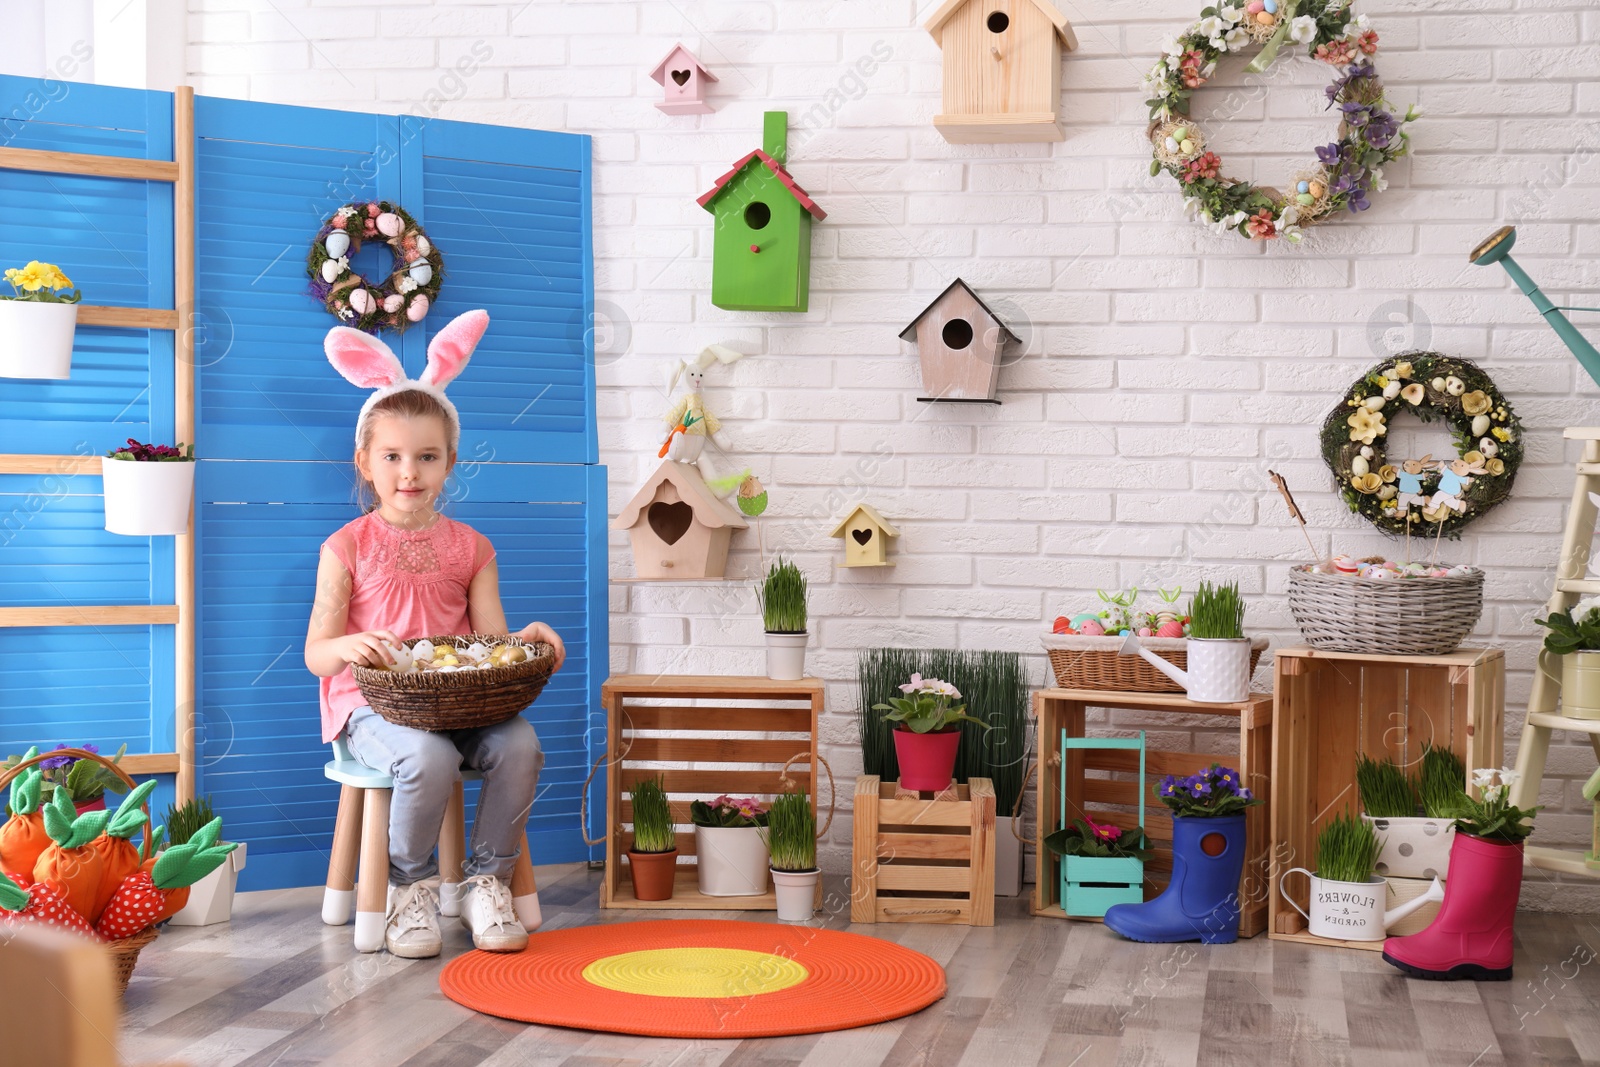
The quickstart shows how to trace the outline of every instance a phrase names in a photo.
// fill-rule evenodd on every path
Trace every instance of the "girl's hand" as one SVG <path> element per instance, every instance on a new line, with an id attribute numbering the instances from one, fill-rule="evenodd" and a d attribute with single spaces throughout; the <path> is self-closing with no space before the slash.
<path id="1" fill-rule="evenodd" d="M 515 636 L 525 641 L 534 642 L 545 642 L 553 646 L 555 653 L 555 670 L 559 670 L 564 663 L 566 654 L 563 641 L 556 632 L 543 622 L 534 622 L 518 632 Z"/>
<path id="2" fill-rule="evenodd" d="M 359 664 L 375 668 L 389 668 L 394 666 L 395 660 L 388 650 L 382 646 L 384 642 L 397 647 L 403 642 L 393 633 L 385 630 L 375 630 L 348 635 L 335 641 L 334 650 L 341 660 L 350 664 Z"/>

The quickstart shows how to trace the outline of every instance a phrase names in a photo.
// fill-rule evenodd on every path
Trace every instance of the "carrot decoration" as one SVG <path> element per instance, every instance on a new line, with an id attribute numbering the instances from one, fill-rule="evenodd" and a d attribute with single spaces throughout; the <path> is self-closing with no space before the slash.
<path id="1" fill-rule="evenodd" d="M 10 806 L 13 814 L 0 829 L 0 872 L 11 872 L 30 879 L 39 855 L 51 842 L 44 826 L 40 805 L 43 776 L 39 767 L 33 766 L 13 779 L 10 789 Z M 23 759 L 33 759 L 37 754 L 37 747 L 30 749 Z"/>
<path id="2" fill-rule="evenodd" d="M 686 434 L 689 428 L 701 421 L 700 417 L 693 415 L 691 411 L 686 411 L 683 417 L 672 427 L 658 453 L 658 458 L 666 458 L 675 436 L 681 434 Z"/>
<path id="3" fill-rule="evenodd" d="M 36 884 L 26 879 L 20 884 L 4 874 L 0 874 L 0 921 L 10 924 L 20 921 L 33 921 L 56 926 L 91 937 L 97 937 L 96 932 L 82 916 L 66 904 L 53 886 Z"/>
<path id="4" fill-rule="evenodd" d="M 45 828 L 53 843 L 45 848 L 39 856 L 32 873 L 34 882 L 53 886 L 67 904 L 81 916 L 86 916 L 91 912 L 104 868 L 104 854 L 90 845 L 103 831 L 110 819 L 110 812 L 98 811 L 77 815 L 68 789 L 58 788 L 44 811 Z"/>
<path id="5" fill-rule="evenodd" d="M 150 779 L 129 793 L 112 816 L 103 835 L 93 840 L 89 847 L 101 852 L 103 865 L 95 896 L 89 911 L 84 916 L 91 924 L 97 921 L 114 894 L 126 877 L 139 869 L 143 860 L 140 850 L 128 840 L 145 825 L 145 817 L 142 806 L 156 785 L 156 779 Z"/>
<path id="6" fill-rule="evenodd" d="M 221 828 L 220 817 L 208 824 L 184 845 L 172 846 L 123 880 L 93 929 L 108 941 L 125 938 L 157 922 L 178 908 L 173 902 L 180 896 L 186 901 L 188 887 L 220 866 L 236 847 L 237 843 L 215 844 Z"/>

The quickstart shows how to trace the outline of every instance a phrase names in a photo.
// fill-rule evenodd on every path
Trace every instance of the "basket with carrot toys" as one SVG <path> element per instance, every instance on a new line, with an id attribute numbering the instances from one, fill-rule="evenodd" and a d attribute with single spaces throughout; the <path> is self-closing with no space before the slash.
<path id="1" fill-rule="evenodd" d="M 1141 638 L 1142 646 L 1182 670 L 1187 668 L 1187 641 L 1189 621 L 1186 605 L 1180 604 L 1183 588 L 1158 589 L 1160 607 L 1142 611 L 1138 606 L 1139 589 L 1096 592 L 1103 607 L 1069 616 L 1060 615 L 1042 640 L 1059 688 L 1135 692 L 1184 692 L 1177 683 L 1139 657 L 1120 655 L 1124 637 L 1133 633 Z M 1268 644 L 1265 638 L 1257 638 L 1251 649 L 1251 671 Z"/>
<path id="2" fill-rule="evenodd" d="M 218 844 L 222 820 L 214 819 L 186 844 L 157 852 L 162 830 L 151 826 L 147 802 L 156 780 L 139 785 L 108 760 L 82 749 L 63 750 L 74 758 L 97 760 L 114 771 L 130 791 L 115 812 L 99 811 L 77 813 L 68 790 L 57 789 L 48 803 L 41 803 L 42 773 L 37 764 L 64 751 L 41 755 L 33 748 L 23 760 L 0 776 L 0 788 L 9 785 L 11 816 L 0 829 L 0 927 L 21 922 L 47 923 L 105 943 L 111 954 L 119 989 L 125 992 L 140 951 L 157 937 L 157 925 L 187 903 L 189 886 L 220 865 L 236 844 Z M 141 846 L 133 845 L 134 835 L 141 834 Z"/>

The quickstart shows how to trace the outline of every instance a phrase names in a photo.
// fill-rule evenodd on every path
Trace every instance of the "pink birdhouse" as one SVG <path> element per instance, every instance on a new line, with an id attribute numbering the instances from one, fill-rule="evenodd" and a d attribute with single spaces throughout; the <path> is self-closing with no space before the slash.
<path id="1" fill-rule="evenodd" d="M 665 114 L 710 114 L 714 109 L 704 100 L 705 84 L 718 80 L 679 42 L 651 72 L 651 78 L 663 87 L 665 98 L 654 105 Z"/>

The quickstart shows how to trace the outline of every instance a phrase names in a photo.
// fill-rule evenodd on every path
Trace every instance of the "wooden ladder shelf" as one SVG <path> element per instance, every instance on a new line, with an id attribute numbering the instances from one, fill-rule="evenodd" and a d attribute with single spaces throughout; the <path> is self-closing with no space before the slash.
<path id="1" fill-rule="evenodd" d="M 1582 459 L 1576 466 L 1576 476 L 1553 590 L 1545 613 L 1564 611 L 1572 607 L 1581 595 L 1600 593 L 1600 580 L 1585 578 L 1597 521 L 1597 508 L 1591 494 L 1600 493 L 1600 427 L 1565 429 L 1564 438 L 1583 441 Z M 1543 776 L 1552 730 L 1587 733 L 1598 760 L 1600 756 L 1600 720 L 1568 718 L 1558 714 L 1559 682 L 1542 670 L 1536 670 L 1517 756 L 1518 781 L 1512 787 L 1512 804 L 1525 808 L 1535 805 Z M 1525 849 L 1526 864 L 1541 869 L 1600 877 L 1600 870 L 1588 867 L 1582 851 L 1529 845 Z"/>

